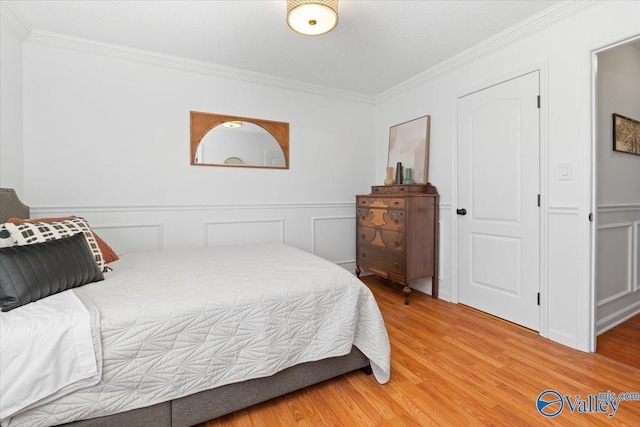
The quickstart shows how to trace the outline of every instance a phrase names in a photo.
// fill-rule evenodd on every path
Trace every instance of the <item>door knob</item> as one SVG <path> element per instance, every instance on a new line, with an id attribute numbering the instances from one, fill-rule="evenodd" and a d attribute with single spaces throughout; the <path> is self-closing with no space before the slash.
<path id="1" fill-rule="evenodd" d="M 457 209 L 456 211 L 458 215 L 462 215 L 463 216 L 467 214 L 467 213 L 466 209 L 462 208 L 464 209 Z"/>

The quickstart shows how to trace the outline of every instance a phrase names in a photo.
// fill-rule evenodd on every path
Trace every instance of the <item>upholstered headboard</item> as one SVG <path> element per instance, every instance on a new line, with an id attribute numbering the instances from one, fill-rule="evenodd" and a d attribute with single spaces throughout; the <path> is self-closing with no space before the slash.
<path id="1" fill-rule="evenodd" d="M 4 223 L 8 219 L 13 217 L 18 218 L 30 218 L 30 211 L 29 207 L 22 203 L 13 189 L 4 188 L 0 188 L 0 223 Z"/>

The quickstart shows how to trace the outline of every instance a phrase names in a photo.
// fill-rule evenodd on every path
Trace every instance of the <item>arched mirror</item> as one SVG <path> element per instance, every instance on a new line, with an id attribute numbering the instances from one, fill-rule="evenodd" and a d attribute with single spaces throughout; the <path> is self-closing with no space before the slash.
<path id="1" fill-rule="evenodd" d="M 289 169 L 289 123 L 241 117 L 198 112 L 191 111 L 191 137 L 190 141 L 191 155 L 191 165 L 204 166 L 244 167 Z"/>

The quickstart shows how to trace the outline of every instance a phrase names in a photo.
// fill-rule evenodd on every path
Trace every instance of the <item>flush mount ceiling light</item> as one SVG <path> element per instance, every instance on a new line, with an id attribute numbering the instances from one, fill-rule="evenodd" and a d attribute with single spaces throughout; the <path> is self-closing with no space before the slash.
<path id="1" fill-rule="evenodd" d="M 296 32 L 305 35 L 319 35 L 324 34 L 332 30 L 337 25 L 338 19 L 338 0 L 287 0 L 287 22 L 290 28 Z"/>
<path id="2" fill-rule="evenodd" d="M 221 125 L 228 128 L 239 128 L 243 125 L 241 121 L 228 121 L 221 124 Z"/>

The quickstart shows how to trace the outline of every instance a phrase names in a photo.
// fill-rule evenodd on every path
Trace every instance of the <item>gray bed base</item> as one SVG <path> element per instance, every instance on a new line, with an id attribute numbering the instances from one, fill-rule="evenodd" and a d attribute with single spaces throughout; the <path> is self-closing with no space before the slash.
<path id="1" fill-rule="evenodd" d="M 274 398 L 361 368 L 366 374 L 371 374 L 369 360 L 355 346 L 348 355 L 300 364 L 277 373 L 272 376 L 227 385 L 151 406 L 107 416 L 68 423 L 63 426 L 84 427 L 186 427 L 201 423 Z M 0 188 L 0 223 L 6 222 L 9 217 L 29 218 L 30 208 L 21 202 L 13 189 Z"/>
<path id="2" fill-rule="evenodd" d="M 277 373 L 272 376 L 227 385 L 151 406 L 107 416 L 64 424 L 65 427 L 141 427 L 145 426 L 162 427 L 186 427 L 195 425 L 286 394 L 358 369 L 371 374 L 369 360 L 354 346 L 348 355 L 300 364 Z"/>

